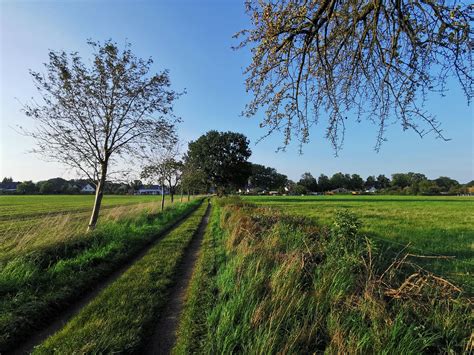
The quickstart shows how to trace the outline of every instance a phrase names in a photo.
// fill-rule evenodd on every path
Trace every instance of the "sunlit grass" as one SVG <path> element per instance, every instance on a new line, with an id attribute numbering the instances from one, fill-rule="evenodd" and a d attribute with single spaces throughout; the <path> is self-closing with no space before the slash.
<path id="1" fill-rule="evenodd" d="M 36 249 L 77 238 L 88 238 L 85 232 L 90 216 L 94 196 L 63 195 L 55 196 L 44 195 L 46 196 L 0 196 L 0 264 L 4 261 L 22 254 L 26 254 Z M 126 216 L 131 217 L 144 213 L 156 213 L 161 209 L 160 196 L 123 196 L 105 195 L 104 204 L 100 214 L 99 225 L 108 221 L 116 221 Z M 164 206 L 170 206 L 170 200 L 167 195 Z M 179 204 L 179 197 L 174 201 Z"/>
<path id="2" fill-rule="evenodd" d="M 474 268 L 474 197 L 384 196 L 280 196 L 273 197 L 263 196 L 249 196 L 244 198 L 259 205 L 277 207 L 289 214 L 310 217 L 323 224 L 330 224 L 336 211 L 342 209 L 347 209 L 355 213 L 363 223 L 361 231 L 377 240 L 386 240 L 393 244 L 394 248 L 402 248 L 408 245 L 408 250 L 417 254 L 434 256 L 438 255 L 453 256 L 453 259 L 430 259 L 420 260 L 426 267 L 435 272 L 454 280 L 472 293 L 474 289 L 474 283 L 472 275 Z"/>
<path id="3" fill-rule="evenodd" d="M 371 243 L 359 230 L 357 219 L 353 214 L 345 212 L 335 214 L 330 228 L 305 217 L 287 214 L 280 209 L 256 207 L 236 201 L 223 201 L 224 208 L 214 212 L 210 232 L 206 236 L 204 247 L 192 280 L 182 321 L 175 353 L 205 353 L 212 354 L 231 353 L 272 354 L 281 353 L 298 354 L 321 353 L 374 354 L 463 353 L 469 350 L 470 325 L 469 300 L 454 286 L 448 290 L 438 284 L 435 277 L 423 279 L 424 288 L 411 288 L 400 298 L 387 291 L 398 290 L 417 268 L 410 263 L 388 272 L 393 257 Z"/>
<path id="4" fill-rule="evenodd" d="M 115 211 L 110 210 L 110 214 L 92 233 L 85 233 L 83 224 L 77 221 L 80 225 L 72 229 L 67 217 L 58 220 L 54 218 L 47 224 L 26 234 L 21 234 L 13 248 L 6 253 L 0 265 L 0 352 L 9 348 L 36 327 L 43 325 L 47 320 L 59 312 L 84 291 L 92 287 L 158 236 L 161 232 L 181 218 L 199 204 L 199 199 L 188 203 L 176 203 L 159 213 L 138 204 L 128 208 L 118 207 Z"/>
<path id="5" fill-rule="evenodd" d="M 58 353 L 111 353 L 115 352 L 124 353 L 137 352 L 142 348 L 146 339 L 153 331 L 153 326 L 167 299 L 167 290 L 172 282 L 172 278 L 188 244 L 195 233 L 208 205 L 203 203 L 186 221 L 167 235 L 157 244 L 150 249 L 145 256 L 132 265 L 129 269 L 89 304 L 60 331 L 48 339 L 36 349 L 35 353 L 41 354 Z"/>

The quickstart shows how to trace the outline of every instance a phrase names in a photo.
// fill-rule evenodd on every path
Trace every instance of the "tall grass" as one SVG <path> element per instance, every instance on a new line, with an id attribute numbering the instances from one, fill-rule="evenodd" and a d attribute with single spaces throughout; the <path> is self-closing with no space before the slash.
<path id="1" fill-rule="evenodd" d="M 221 212 L 220 228 L 225 234 L 220 243 L 225 252 L 225 262 L 213 263 L 217 269 L 214 273 L 211 266 L 202 269 L 196 279 L 208 280 L 191 291 L 188 306 L 195 315 L 197 310 L 193 303 L 202 304 L 202 315 L 195 318 L 187 317 L 183 320 L 177 350 L 188 349 L 198 353 L 347 353 L 361 354 L 372 353 L 398 354 L 413 353 L 460 353 L 468 351 L 471 321 L 469 300 L 455 287 L 439 282 L 430 273 L 422 274 L 406 288 L 407 277 L 418 269 L 408 260 L 393 263 L 378 245 L 360 233 L 360 221 L 350 212 L 337 214 L 331 227 L 320 226 L 312 220 L 297 216 L 289 216 L 273 209 L 259 208 L 241 203 L 237 206 L 225 206 Z M 213 300 L 200 296 L 195 293 L 212 294 Z M 183 338 L 190 334 L 196 335 L 190 342 Z"/>
<path id="2" fill-rule="evenodd" d="M 161 213 L 153 214 L 142 210 L 132 211 L 116 210 L 109 220 L 104 222 L 93 233 L 79 235 L 69 238 L 65 237 L 67 233 L 59 236 L 54 244 L 50 240 L 46 243 L 32 241 L 34 247 L 27 247 L 25 252 L 18 252 L 16 257 L 11 257 L 2 264 L 0 270 L 0 351 L 6 351 L 34 329 L 40 327 L 79 295 L 90 288 L 153 240 L 164 230 L 198 206 L 202 200 L 196 200 L 188 204 L 177 204 Z M 60 232 L 62 227 L 57 227 Z"/>

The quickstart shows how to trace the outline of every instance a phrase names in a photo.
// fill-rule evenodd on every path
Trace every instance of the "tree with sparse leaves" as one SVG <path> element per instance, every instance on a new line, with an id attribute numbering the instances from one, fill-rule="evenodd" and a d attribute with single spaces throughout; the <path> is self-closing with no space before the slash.
<path id="1" fill-rule="evenodd" d="M 172 204 L 174 201 L 174 196 L 177 184 L 181 181 L 182 174 L 183 170 L 183 163 L 179 160 L 174 159 L 176 158 L 169 158 L 164 160 L 162 164 L 162 168 L 164 175 L 164 180 L 168 185 L 171 201 Z"/>
<path id="2" fill-rule="evenodd" d="M 473 6 L 456 1 L 438 0 L 352 0 L 348 1 L 326 0 L 246 0 L 246 9 L 254 26 L 240 32 L 235 37 L 243 38 L 238 48 L 251 47 L 253 60 L 245 71 L 247 88 L 254 96 L 243 113 L 247 116 L 254 116 L 260 108 L 266 110 L 262 125 L 270 134 L 275 131 L 283 132 L 285 147 L 295 137 L 303 144 L 309 142 L 310 128 L 318 123 L 324 112 L 326 122 L 326 135 L 336 151 L 342 146 L 347 116 L 353 116 L 357 121 L 366 118 L 379 126 L 375 146 L 377 151 L 384 140 L 386 128 L 392 118 L 400 122 L 404 130 L 411 129 L 423 136 L 431 132 L 444 139 L 440 123 L 422 107 L 428 92 L 445 92 L 447 77 L 455 76 L 468 100 L 472 99 L 473 89 L 469 13 Z"/>
<path id="3" fill-rule="evenodd" d="M 160 163 L 154 163 L 156 164 L 151 164 L 144 167 L 140 175 L 141 178 L 151 183 L 157 182 L 160 184 L 161 196 L 161 210 L 164 211 L 165 201 L 165 181 L 166 171 L 164 170 L 164 166 Z"/>
<path id="4" fill-rule="evenodd" d="M 49 62 L 45 64 L 46 73 L 30 71 L 43 102 L 34 101 L 25 105 L 24 110 L 27 116 L 33 118 L 37 125 L 34 130 L 24 132 L 36 140 L 37 147 L 34 151 L 50 159 L 72 167 L 87 177 L 96 187 L 95 201 L 88 229 L 93 229 L 97 223 L 106 180 L 113 172 L 112 168 L 122 166 L 133 159 L 147 145 L 160 146 L 175 140 L 175 128 L 176 118 L 172 115 L 173 104 L 179 94 L 170 89 L 170 78 L 167 70 L 155 74 L 151 73 L 152 59 L 145 60 L 137 57 L 132 53 L 129 43 L 121 51 L 115 42 L 108 40 L 103 43 L 88 41 L 94 53 L 89 64 L 85 64 L 77 52 L 70 53 L 50 51 Z"/>

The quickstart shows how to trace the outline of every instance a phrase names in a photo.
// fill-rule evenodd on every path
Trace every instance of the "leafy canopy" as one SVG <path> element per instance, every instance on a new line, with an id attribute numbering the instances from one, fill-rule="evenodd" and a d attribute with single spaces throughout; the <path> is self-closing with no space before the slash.
<path id="1" fill-rule="evenodd" d="M 207 178 L 208 182 L 218 189 L 222 189 L 244 185 L 250 175 L 251 171 L 250 165 L 247 161 L 251 154 L 248 140 L 243 134 L 232 132 L 220 132 L 211 130 L 193 142 L 189 143 L 187 158 L 187 163 L 199 170 L 203 171 Z"/>

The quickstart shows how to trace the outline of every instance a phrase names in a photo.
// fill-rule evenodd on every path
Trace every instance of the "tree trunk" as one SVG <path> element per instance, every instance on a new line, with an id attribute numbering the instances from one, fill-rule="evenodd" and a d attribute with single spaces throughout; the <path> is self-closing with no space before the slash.
<path id="1" fill-rule="evenodd" d="M 190 191 L 188 188 L 187 195 L 187 200 L 189 203 L 190 199 Z"/>
<path id="2" fill-rule="evenodd" d="M 161 201 L 161 211 L 165 210 L 164 209 L 165 201 L 165 197 L 164 184 L 162 184 L 161 189 L 162 200 Z"/>
<path id="3" fill-rule="evenodd" d="M 92 213 L 89 224 L 87 230 L 88 231 L 95 229 L 98 219 L 102 200 L 103 196 L 106 179 L 107 169 L 107 164 L 103 165 L 101 170 L 101 174 L 96 190 L 94 205 Z"/>
<path id="4" fill-rule="evenodd" d="M 181 204 L 183 201 L 183 187 L 181 186 L 180 201 Z"/>
<path id="5" fill-rule="evenodd" d="M 171 203 L 174 203 L 174 192 L 172 187 L 170 185 L 170 191 Z"/>

